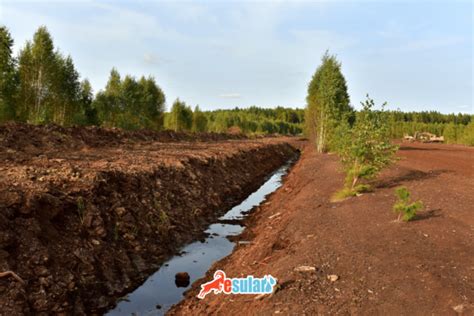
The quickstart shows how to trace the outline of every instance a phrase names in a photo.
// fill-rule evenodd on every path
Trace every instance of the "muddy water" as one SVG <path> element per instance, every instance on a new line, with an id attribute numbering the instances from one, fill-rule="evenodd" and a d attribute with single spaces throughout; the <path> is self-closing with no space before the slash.
<path id="1" fill-rule="evenodd" d="M 210 225 L 206 231 L 210 235 L 203 242 L 199 241 L 190 244 L 184 247 L 179 255 L 174 257 L 168 261 L 156 272 L 145 281 L 142 285 L 119 302 L 115 308 L 107 313 L 107 315 L 163 315 L 174 304 L 178 303 L 183 297 L 183 292 L 187 290 L 194 281 L 202 277 L 214 262 L 230 254 L 236 244 L 226 237 L 239 235 L 243 231 L 244 227 L 240 225 L 216 223 Z M 250 210 L 264 201 L 266 196 L 280 187 L 282 178 L 287 172 L 292 162 L 292 160 L 275 171 L 261 187 L 240 204 L 228 211 L 220 220 L 226 221 L 243 219 Z M 190 276 L 190 284 L 185 287 L 178 287 L 175 283 L 175 274 L 179 272 L 188 272 Z"/>

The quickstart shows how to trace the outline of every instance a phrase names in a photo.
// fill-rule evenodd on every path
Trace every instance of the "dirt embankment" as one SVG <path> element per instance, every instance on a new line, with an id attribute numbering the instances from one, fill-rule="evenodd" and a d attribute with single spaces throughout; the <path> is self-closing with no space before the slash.
<path id="1" fill-rule="evenodd" d="M 474 309 L 474 148 L 459 146 L 414 143 L 402 144 L 398 154 L 401 159 L 374 182 L 375 191 L 337 203 L 330 202 L 330 196 L 343 185 L 344 175 L 339 172 L 340 165 L 335 155 L 317 154 L 310 145 L 305 148 L 300 159 L 287 177 L 283 186 L 252 214 L 242 239 L 251 241 L 238 246 L 233 254 L 214 265 L 203 280 L 196 281 L 183 302 L 170 311 L 170 315 L 347 315 L 474 315 Z M 196 298 L 201 283 L 211 280 L 215 269 L 223 269 L 229 277 L 262 276 L 270 274 L 279 279 L 279 290 L 271 296 L 259 299 L 246 295 L 208 295 L 203 301 Z M 395 201 L 394 188 L 400 185 L 406 185 L 415 199 L 421 199 L 426 205 L 413 222 L 405 223 L 396 222 L 392 207 Z M 305 272 L 294 271 L 299 266 L 313 266 L 315 271 Z"/>
<path id="2" fill-rule="evenodd" d="M 128 133 L 120 131 L 89 128 L 64 129 L 57 127 L 36 127 L 25 125 L 9 125 L 0 129 L 0 272 L 12 270 L 24 280 L 24 284 L 11 277 L 0 277 L 0 311 L 9 315 L 48 312 L 89 313 L 102 311 L 115 302 L 116 298 L 136 287 L 166 259 L 185 243 L 202 236 L 203 229 L 212 221 L 257 188 L 269 173 L 295 154 L 296 150 L 287 143 L 288 139 L 226 139 L 225 135 L 199 135 L 197 141 L 187 134 L 142 132 Z"/>

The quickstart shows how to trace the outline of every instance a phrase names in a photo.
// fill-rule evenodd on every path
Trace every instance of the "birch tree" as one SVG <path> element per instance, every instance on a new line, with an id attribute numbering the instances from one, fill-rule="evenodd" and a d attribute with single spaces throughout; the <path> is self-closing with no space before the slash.
<path id="1" fill-rule="evenodd" d="M 32 42 L 28 41 L 20 53 L 19 62 L 20 90 L 19 95 L 19 100 L 20 114 L 23 120 L 29 121 L 35 123 L 40 123 L 45 121 L 48 113 L 45 103 L 50 99 L 53 88 L 53 83 L 56 72 L 56 57 L 52 38 L 45 27 L 40 27 L 34 35 Z"/>
<path id="2" fill-rule="evenodd" d="M 307 105 L 305 113 L 305 126 L 306 132 L 311 140 L 315 143 L 318 152 L 327 152 L 334 128 L 343 119 L 347 113 L 352 111 L 347 91 L 347 87 L 345 79 L 341 71 L 341 65 L 334 55 L 330 55 L 327 51 L 322 58 L 322 63 L 317 69 L 308 86 Z"/>

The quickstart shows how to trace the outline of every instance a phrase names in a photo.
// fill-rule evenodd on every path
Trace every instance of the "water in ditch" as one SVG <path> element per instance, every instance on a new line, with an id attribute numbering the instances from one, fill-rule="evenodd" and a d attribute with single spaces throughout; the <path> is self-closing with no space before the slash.
<path id="1" fill-rule="evenodd" d="M 239 235 L 245 228 L 240 225 L 217 223 L 210 225 L 206 231 L 208 235 L 204 242 L 196 241 L 186 246 L 181 250 L 181 254 L 172 258 L 163 264 L 160 269 L 148 278 L 141 286 L 121 300 L 113 310 L 109 311 L 106 315 L 163 315 L 175 304 L 182 300 L 183 294 L 195 280 L 203 277 L 213 263 L 230 254 L 235 246 L 234 242 L 230 241 L 227 237 Z M 226 221 L 243 219 L 250 210 L 264 201 L 266 196 L 280 187 L 284 176 L 294 161 L 290 161 L 275 171 L 261 187 L 250 195 L 241 203 L 230 210 L 218 220 Z M 190 276 L 190 284 L 185 287 L 178 287 L 175 283 L 175 274 L 179 272 L 187 272 Z"/>

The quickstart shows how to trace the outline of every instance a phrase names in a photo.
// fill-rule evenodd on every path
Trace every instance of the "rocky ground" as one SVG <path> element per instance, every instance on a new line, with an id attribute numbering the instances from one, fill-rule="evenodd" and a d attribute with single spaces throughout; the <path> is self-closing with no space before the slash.
<path id="1" fill-rule="evenodd" d="M 303 151 L 301 158 L 289 174 L 283 186 L 270 197 L 268 202 L 256 209 L 247 223 L 247 229 L 241 238 L 252 242 L 239 245 L 232 255 L 214 264 L 205 278 L 194 283 L 185 300 L 170 311 L 170 315 L 271 315 L 275 314 L 294 315 L 381 315 L 474 315 L 474 148 L 460 146 L 413 143 L 401 145 L 398 155 L 401 159 L 375 181 L 373 192 L 336 203 L 330 202 L 330 196 L 342 186 L 344 178 L 337 157 L 329 154 L 317 154 L 309 144 Z M 279 279 L 279 286 L 273 295 L 258 298 L 246 295 L 208 295 L 203 301 L 195 298 L 202 283 L 212 279 L 215 269 L 223 269 L 229 277 L 242 277 L 250 274 L 259 277 L 270 274 Z M 421 199 L 425 205 L 414 221 L 407 223 L 395 221 L 398 216 L 391 211 L 395 201 L 394 188 L 401 185 L 407 186 L 414 199 Z"/>
<path id="2" fill-rule="evenodd" d="M 43 127 L 15 124 L 0 126 L 0 315 L 65 313 L 86 314 L 102 312 L 115 303 L 117 298 L 136 287 L 184 244 L 202 236 L 202 231 L 208 224 L 260 186 L 267 175 L 296 154 L 296 149 L 288 144 L 289 139 L 281 138 L 247 139 L 241 136 L 216 134 L 193 135 L 168 132 L 126 132 L 116 129 Z M 3 273 L 13 271 L 19 278 Z"/>

